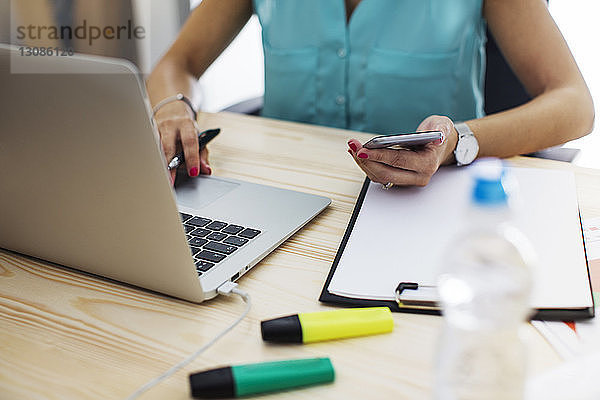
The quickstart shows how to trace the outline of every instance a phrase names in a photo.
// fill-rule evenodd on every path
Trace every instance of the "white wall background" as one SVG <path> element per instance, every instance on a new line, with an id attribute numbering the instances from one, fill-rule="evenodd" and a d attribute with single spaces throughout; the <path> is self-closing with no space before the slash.
<path id="1" fill-rule="evenodd" d="M 146 28 L 146 39 L 137 41 L 138 65 L 143 74 L 148 75 L 164 53 L 170 46 L 176 37 L 185 19 L 189 10 L 189 5 L 187 1 L 159 0 L 132 0 L 132 6 L 134 18 L 137 24 Z"/>
<path id="2" fill-rule="evenodd" d="M 589 87 L 595 102 L 596 120 L 594 131 L 589 135 L 581 139 L 568 143 L 565 147 L 578 148 L 582 150 L 580 155 L 575 161 L 576 165 L 592 168 L 600 168 L 600 50 L 597 42 L 600 37 L 600 25 L 598 21 L 600 14 L 600 0 L 550 0 L 550 11 L 562 32 L 568 44 Z"/>
<path id="3" fill-rule="evenodd" d="M 194 102 L 199 105 L 202 110 L 213 112 L 218 111 L 228 106 L 247 99 L 262 96 L 264 89 L 263 62 L 260 25 L 256 16 L 253 16 L 238 36 L 232 43 L 205 73 L 199 81 L 195 95 Z M 132 0 L 134 15 L 137 23 L 146 27 L 148 32 L 147 40 L 138 41 L 138 55 L 140 68 L 145 75 L 149 74 L 153 67 L 175 39 L 186 16 L 183 9 L 182 0 L 175 1 L 153 0 Z M 195 8 L 202 0 L 190 0 L 189 5 L 190 9 Z"/>
<path id="4" fill-rule="evenodd" d="M 241 101 L 260 96 L 264 93 L 264 73 L 263 54 L 260 25 L 257 17 L 253 16 L 234 41 L 203 75 L 199 82 L 200 102 L 202 110 L 214 112 Z"/>

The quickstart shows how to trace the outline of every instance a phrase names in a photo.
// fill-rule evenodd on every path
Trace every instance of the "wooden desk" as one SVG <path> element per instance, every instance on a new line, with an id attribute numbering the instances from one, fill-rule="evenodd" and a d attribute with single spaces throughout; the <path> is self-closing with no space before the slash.
<path id="1" fill-rule="evenodd" d="M 330 356 L 338 375 L 334 384 L 268 396 L 274 399 L 425 399 L 430 397 L 436 341 L 441 317 L 395 313 L 395 331 L 390 334 L 308 345 L 265 345 L 260 338 L 259 321 L 287 314 L 329 309 L 317 300 L 365 177 L 346 152 L 348 138 L 368 139 L 368 135 L 333 129 L 223 113 L 201 115 L 201 126 L 222 128 L 223 132 L 211 145 L 211 164 L 215 175 L 240 179 L 327 196 L 333 199 L 332 205 L 306 227 L 281 246 L 239 281 L 241 287 L 252 295 L 253 305 L 248 318 L 191 365 L 144 395 L 144 399 L 189 399 L 188 372 L 225 365 L 304 357 Z M 197 305 L 140 290 L 0 250 L 0 399 L 48 398 L 53 399 L 114 399 L 126 397 L 140 385 L 153 378 L 194 351 L 227 326 L 242 312 L 244 306 L 240 299 L 222 297 Z M 600 216 L 600 171 L 575 168 L 567 164 L 528 158 L 514 159 L 517 164 L 553 168 L 573 168 L 576 173 L 583 218 Z M 538 373 L 558 364 L 559 357 L 530 325 L 528 334 L 532 372 Z"/>

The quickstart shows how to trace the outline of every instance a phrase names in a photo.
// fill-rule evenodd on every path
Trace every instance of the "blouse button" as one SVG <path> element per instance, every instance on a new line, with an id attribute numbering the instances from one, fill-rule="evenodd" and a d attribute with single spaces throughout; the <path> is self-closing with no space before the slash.
<path id="1" fill-rule="evenodd" d="M 337 51 L 337 55 L 341 58 L 342 58 L 346 57 L 347 53 L 345 48 L 339 48 Z"/>
<path id="2" fill-rule="evenodd" d="M 345 104 L 346 100 L 346 97 L 342 95 L 338 95 L 335 100 L 338 105 L 342 105 Z"/>

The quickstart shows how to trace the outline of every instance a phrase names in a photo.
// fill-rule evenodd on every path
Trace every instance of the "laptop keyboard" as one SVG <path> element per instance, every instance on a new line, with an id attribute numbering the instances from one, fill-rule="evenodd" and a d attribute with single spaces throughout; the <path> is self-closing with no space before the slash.
<path id="1" fill-rule="evenodd" d="M 180 216 L 183 224 L 189 246 L 193 255 L 197 271 L 199 275 L 205 273 L 241 247 L 247 244 L 259 235 L 261 231 L 256 229 L 214 220 L 180 212 Z"/>

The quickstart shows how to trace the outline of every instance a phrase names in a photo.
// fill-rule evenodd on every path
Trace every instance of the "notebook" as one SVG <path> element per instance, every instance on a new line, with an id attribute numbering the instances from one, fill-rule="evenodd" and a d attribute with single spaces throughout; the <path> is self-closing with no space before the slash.
<path id="1" fill-rule="evenodd" d="M 437 172 L 426 187 L 394 187 L 386 191 L 381 185 L 365 180 L 351 219 L 320 297 L 320 301 L 355 306 L 387 305 L 394 311 L 438 313 L 436 280 L 443 262 L 443 253 L 454 236 L 466 227 L 465 217 L 471 191 L 470 167 L 444 167 Z M 595 314 L 578 207 L 574 175 L 569 171 L 508 167 L 509 173 L 517 183 L 515 200 L 514 223 L 530 240 L 536 251 L 539 262 L 532 272 L 534 284 L 530 305 L 537 310 L 533 319 L 575 319 L 590 318 Z"/>

